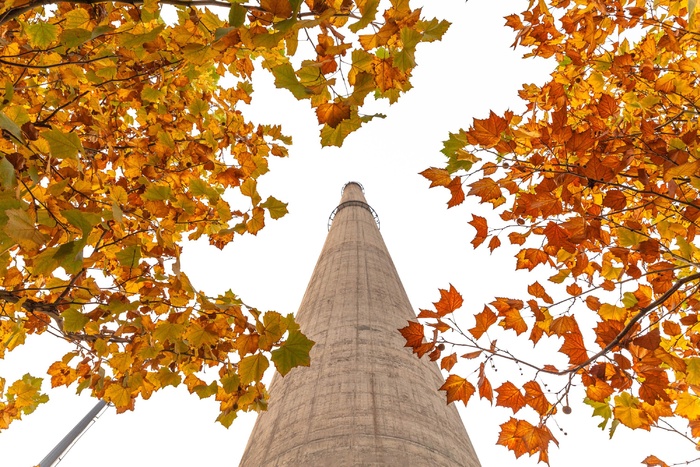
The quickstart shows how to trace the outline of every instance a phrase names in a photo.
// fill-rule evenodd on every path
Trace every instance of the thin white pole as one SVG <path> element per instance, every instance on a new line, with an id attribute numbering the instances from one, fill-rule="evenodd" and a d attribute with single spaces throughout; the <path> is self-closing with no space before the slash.
<path id="1" fill-rule="evenodd" d="M 48 454 L 39 464 L 39 467 L 52 467 L 62 455 L 68 451 L 82 433 L 87 429 L 89 425 L 107 405 L 107 402 L 100 400 L 83 418 Z"/>

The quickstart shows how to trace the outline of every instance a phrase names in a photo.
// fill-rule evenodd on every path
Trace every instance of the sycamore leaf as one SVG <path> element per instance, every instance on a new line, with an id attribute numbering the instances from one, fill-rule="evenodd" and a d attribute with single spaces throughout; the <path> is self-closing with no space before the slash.
<path id="1" fill-rule="evenodd" d="M 483 217 L 476 215 L 472 214 L 472 220 L 468 223 L 476 229 L 476 234 L 474 238 L 471 243 L 475 248 L 479 246 L 487 237 L 488 233 L 488 229 L 487 220 Z"/>
<path id="2" fill-rule="evenodd" d="M 399 331 L 406 340 L 405 347 L 411 347 L 416 348 L 422 345 L 424 338 L 425 338 L 423 325 L 413 321 L 409 321 L 407 326 L 403 328 L 399 329 Z"/>
<path id="3" fill-rule="evenodd" d="M 63 321 L 63 327 L 66 332 L 77 332 L 81 331 L 90 320 L 90 318 L 74 308 L 70 308 L 61 314 Z"/>
<path id="4" fill-rule="evenodd" d="M 515 385 L 510 382 L 505 382 L 496 389 L 497 394 L 496 405 L 513 409 L 513 413 L 517 412 L 527 404 L 525 398 Z"/>
<path id="5" fill-rule="evenodd" d="M 336 128 L 342 121 L 350 118 L 351 114 L 351 109 L 349 105 L 343 102 L 335 102 L 331 103 L 325 103 L 316 108 L 317 119 L 320 124 L 326 124 L 332 128 Z"/>
<path id="6" fill-rule="evenodd" d="M 128 407 L 131 403 L 131 395 L 129 390 L 118 383 L 111 383 L 105 391 L 104 398 L 105 400 L 114 404 L 118 408 Z"/>
<path id="7" fill-rule="evenodd" d="M 42 378 L 37 378 L 33 377 L 29 374 L 25 374 L 22 379 L 14 382 L 7 390 L 7 397 L 10 402 L 13 402 L 15 407 L 25 414 L 30 414 L 36 409 L 38 405 L 47 402 L 50 398 L 46 395 L 41 393 L 41 388 Z"/>
<path id="8" fill-rule="evenodd" d="M 27 24 L 23 27 L 26 33 L 32 46 L 42 49 L 46 49 L 58 38 L 58 25 L 48 23 L 44 21 L 38 21 L 38 22 Z"/>
<path id="9" fill-rule="evenodd" d="M 27 212 L 21 209 L 9 209 L 4 212 L 8 219 L 5 225 L 4 230 L 7 235 L 18 242 L 27 242 L 39 246 L 44 244 L 46 240 L 46 236 L 39 231 L 30 217 Z"/>
<path id="10" fill-rule="evenodd" d="M 433 303 L 434 306 L 440 317 L 442 317 L 453 312 L 462 306 L 463 299 L 460 293 L 450 284 L 449 290 L 439 289 L 441 297 L 439 301 Z"/>
<path id="11" fill-rule="evenodd" d="M 260 206 L 268 211 L 272 219 L 278 219 L 282 217 L 288 213 L 287 207 L 287 203 L 284 203 L 271 196 L 269 196 L 266 201 L 260 204 Z"/>
<path id="12" fill-rule="evenodd" d="M 640 428 L 649 429 L 649 421 L 644 411 L 642 410 L 640 401 L 625 391 L 618 396 L 615 397 L 615 405 L 613 411 L 615 418 L 625 425 L 633 429 Z"/>
<path id="13" fill-rule="evenodd" d="M 63 159 L 67 158 L 74 159 L 78 156 L 78 154 L 83 152 L 83 147 L 79 137 L 75 132 L 65 133 L 57 129 L 42 132 L 41 135 L 49 144 L 52 156 L 58 159 Z"/>
<path id="14" fill-rule="evenodd" d="M 469 329 L 470 334 L 476 339 L 479 339 L 491 326 L 497 322 L 497 316 L 489 307 L 485 306 L 482 312 L 475 314 L 476 324 L 473 328 Z"/>
<path id="15" fill-rule="evenodd" d="M 253 382 L 260 381 L 265 371 L 269 366 L 269 362 L 266 356 L 261 353 L 259 353 L 242 358 L 238 365 L 238 372 L 240 376 L 241 385 L 247 385 Z"/>
<path id="16" fill-rule="evenodd" d="M 449 375 L 444 383 L 440 388 L 440 390 L 445 391 L 448 404 L 460 400 L 466 405 L 471 397 L 474 393 L 475 389 L 473 385 L 465 379 L 455 375 Z"/>
<path id="17" fill-rule="evenodd" d="M 278 349 L 271 351 L 271 358 L 278 372 L 284 376 L 293 368 L 299 366 L 309 366 L 310 362 L 309 353 L 315 342 L 310 340 L 299 331 L 292 331 L 282 345 Z"/>

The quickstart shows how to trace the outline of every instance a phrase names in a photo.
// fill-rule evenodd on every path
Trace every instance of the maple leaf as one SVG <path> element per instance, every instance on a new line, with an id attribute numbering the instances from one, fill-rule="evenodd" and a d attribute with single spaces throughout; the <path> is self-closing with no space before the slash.
<path id="1" fill-rule="evenodd" d="M 481 145 L 485 147 L 493 147 L 500 141 L 501 135 L 508 127 L 508 122 L 503 118 L 491 112 L 488 119 L 475 119 L 472 128 L 466 133 L 471 143 Z"/>
<path id="2" fill-rule="evenodd" d="M 546 426 L 535 426 L 524 420 L 511 418 L 501 426 L 501 431 L 497 443 L 504 446 L 513 451 L 516 457 L 519 457 L 526 453 L 532 455 L 539 452 L 539 460 L 548 462 L 547 450 L 550 442 L 558 443 Z"/>
<path id="3" fill-rule="evenodd" d="M 496 404 L 500 406 L 510 408 L 516 413 L 527 404 L 525 398 L 515 385 L 510 382 L 505 382 L 495 390 L 497 393 Z"/>
<path id="4" fill-rule="evenodd" d="M 466 405 L 471 397 L 474 393 L 475 389 L 473 385 L 465 379 L 455 375 L 449 375 L 444 383 L 439 389 L 446 392 L 447 402 L 448 404 L 460 400 Z"/>
<path id="5" fill-rule="evenodd" d="M 497 183 L 489 178 L 484 178 L 469 185 L 471 190 L 466 194 L 480 197 L 482 202 L 492 201 L 501 197 L 501 190 Z"/>
<path id="6" fill-rule="evenodd" d="M 407 326 L 398 330 L 406 340 L 405 347 L 411 347 L 415 349 L 422 345 L 425 337 L 423 325 L 413 321 L 408 321 L 408 326 Z"/>
<path id="7" fill-rule="evenodd" d="M 479 246 L 486 238 L 488 234 L 488 229 L 487 222 L 485 218 L 477 215 L 472 214 L 472 220 L 468 223 L 476 229 L 476 234 L 474 238 L 471 243 L 475 248 Z"/>
<path id="8" fill-rule="evenodd" d="M 548 262 L 548 256 L 543 250 L 529 248 L 525 248 L 519 252 L 516 256 L 517 260 L 516 269 L 527 269 L 530 271 L 540 264 L 544 264 Z"/>
<path id="9" fill-rule="evenodd" d="M 320 105 L 316 110 L 319 124 L 326 124 L 332 128 L 336 128 L 342 121 L 350 118 L 351 113 L 351 109 L 349 105 L 343 102 L 335 102 L 331 103 L 325 103 Z"/>
<path id="10" fill-rule="evenodd" d="M 582 336 L 580 332 L 571 332 L 564 335 L 564 342 L 559 350 L 569 357 L 570 364 L 575 365 L 587 361 L 588 357 L 587 351 L 584 344 Z"/>
<path id="11" fill-rule="evenodd" d="M 469 329 L 470 334 L 476 339 L 479 339 L 491 326 L 497 322 L 497 316 L 489 307 L 485 306 L 482 312 L 475 315 L 476 323 L 474 327 Z"/>
<path id="12" fill-rule="evenodd" d="M 433 303 L 434 306 L 439 316 L 442 317 L 452 312 L 461 307 L 463 303 L 463 299 L 460 293 L 450 284 L 449 290 L 441 289 L 439 291 L 441 296 L 439 301 Z"/>

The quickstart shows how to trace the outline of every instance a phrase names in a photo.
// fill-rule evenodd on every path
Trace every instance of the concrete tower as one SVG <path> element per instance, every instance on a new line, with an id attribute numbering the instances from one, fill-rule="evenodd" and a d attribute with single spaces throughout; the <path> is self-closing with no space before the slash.
<path id="1" fill-rule="evenodd" d="M 446 405 L 444 397 L 437 390 L 444 382 L 437 364 L 414 356 L 397 330 L 415 316 L 375 221 L 374 210 L 366 203 L 361 185 L 351 181 L 345 186 L 340 204 L 335 210 L 330 230 L 296 317 L 306 335 L 317 343 L 311 351 L 311 367 L 297 368 L 283 378 L 275 374 L 270 387 L 269 410 L 260 414 L 242 459 L 240 467 L 304 466 L 315 467 L 374 466 L 446 466 L 475 467 L 480 465 L 475 452 L 455 407 Z"/>

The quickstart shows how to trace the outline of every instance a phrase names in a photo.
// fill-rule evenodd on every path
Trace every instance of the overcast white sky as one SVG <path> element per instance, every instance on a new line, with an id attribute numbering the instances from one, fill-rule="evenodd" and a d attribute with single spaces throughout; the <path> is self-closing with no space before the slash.
<path id="1" fill-rule="evenodd" d="M 271 78 L 260 72 L 256 78 L 254 100 L 246 116 L 262 123 L 281 123 L 294 140 L 289 159 L 276 159 L 258 185 L 264 198 L 270 194 L 289 203 L 289 216 L 269 224 L 257 237 L 239 239 L 222 252 L 202 244 L 187 246 L 182 266 L 195 285 L 214 295 L 230 288 L 252 306 L 286 313 L 296 311 L 326 235 L 328 216 L 339 201 L 341 187 L 352 179 L 364 184 L 367 199 L 379 215 L 383 235 L 414 308 L 425 308 L 439 298 L 437 289 L 453 284 L 465 297 L 462 323 L 472 326 L 472 316 L 496 296 L 522 296 L 534 277 L 525 273 L 512 273 L 515 262 L 512 251 L 502 249 L 490 256 L 485 248 L 473 252 L 470 243 L 474 230 L 467 224 L 472 212 L 488 217 L 489 210 L 470 201 L 457 208 L 446 211 L 447 190 L 428 190 L 429 183 L 417 172 L 442 163 L 441 144 L 449 132 L 469 125 L 472 117 L 484 117 L 490 109 L 520 108 L 516 92 L 522 83 L 543 82 L 552 67 L 545 62 L 520 59 L 523 51 L 510 49 L 514 34 L 503 26 L 503 16 L 524 9 L 525 1 L 445 0 L 425 4 L 425 15 L 448 19 L 454 24 L 442 42 L 419 46 L 417 57 L 418 65 L 413 82 L 414 88 L 392 108 L 381 108 L 389 118 L 374 121 L 350 137 L 342 149 L 320 147 L 315 116 L 307 104 L 295 101 L 287 92 L 274 90 Z M 256 415 L 244 414 L 227 430 L 215 422 L 218 404 L 189 395 L 185 388 L 167 388 L 146 401 L 138 400 L 135 412 L 117 415 L 109 408 L 60 463 L 61 467 L 144 465 L 237 465 Z M 556 420 L 566 435 L 551 426 L 561 445 L 550 450 L 551 466 L 635 466 L 650 452 L 673 463 L 697 458 L 692 445 L 666 433 L 633 431 L 619 427 L 612 441 L 595 425 L 590 408 L 572 397 L 572 415 L 558 415 Z M 38 463 L 97 401 L 74 395 L 74 388 L 49 390 L 51 401 L 0 435 L 0 464 L 4 467 L 26 466 Z M 516 458 L 504 448 L 495 446 L 499 424 L 507 420 L 511 411 L 474 399 L 468 408 L 460 407 L 460 412 L 483 466 L 536 465 L 536 458 Z M 49 336 L 34 337 L 0 363 L 0 373 L 10 381 L 28 371 L 38 377 L 62 354 L 63 344 Z M 518 370 L 504 365 L 498 368 L 518 378 Z"/>

